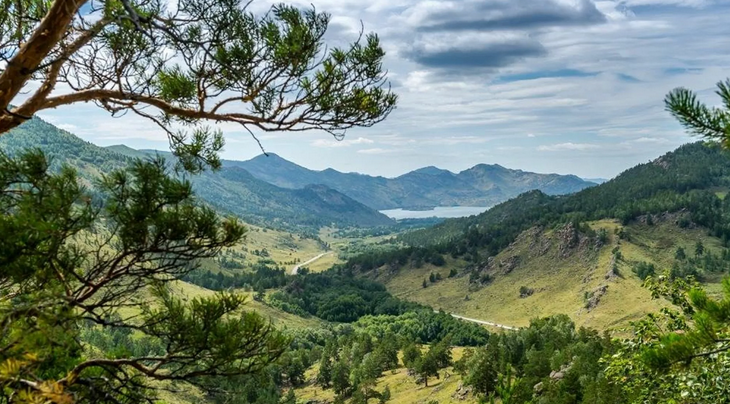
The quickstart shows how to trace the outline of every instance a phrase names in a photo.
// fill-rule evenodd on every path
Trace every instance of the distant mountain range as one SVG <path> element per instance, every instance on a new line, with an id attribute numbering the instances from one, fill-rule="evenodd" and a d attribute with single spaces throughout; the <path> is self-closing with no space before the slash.
<path id="1" fill-rule="evenodd" d="M 550 195 L 569 194 L 596 184 L 571 175 L 539 174 L 505 168 L 499 165 L 481 164 L 457 173 L 430 166 L 413 171 L 395 178 L 388 178 L 355 173 L 344 173 L 331 169 L 320 171 L 310 170 L 273 154 L 259 156 L 247 161 L 225 160 L 221 170 L 190 177 L 198 196 L 219 210 L 238 215 L 250 223 L 282 227 L 295 226 L 319 227 L 334 224 L 341 227 L 392 225 L 394 221 L 376 210 L 395 209 L 426 209 L 438 206 L 492 206 L 527 191 L 536 189 Z M 128 164 L 130 158 L 148 157 L 152 154 L 160 154 L 171 159 L 170 153 L 150 150 L 136 150 L 123 145 L 102 148 L 85 141 L 38 118 L 34 119 L 0 138 L 0 149 L 10 153 L 29 147 L 39 147 L 54 159 L 54 168 L 66 163 L 78 169 L 82 177 L 90 184 L 101 174 Z"/>
<path id="2" fill-rule="evenodd" d="M 582 178 L 583 180 L 597 184 L 602 184 L 608 181 L 609 181 L 609 179 L 603 178 Z"/>
<path id="3" fill-rule="evenodd" d="M 220 211 L 237 215 L 249 223 L 285 228 L 315 228 L 333 224 L 341 227 L 354 226 L 368 227 L 395 224 L 393 220 L 339 192 L 324 185 L 310 185 L 295 189 L 279 187 L 254 177 L 245 170 L 234 165 L 227 165 L 219 172 L 208 172 L 190 178 L 198 196 Z M 104 173 L 126 166 L 131 161 L 130 157 L 149 157 L 149 152 L 135 150 L 125 146 L 102 148 L 85 141 L 38 118 L 34 118 L 7 134 L 0 137 L 0 150 L 12 155 L 29 147 L 41 148 L 52 160 L 52 169 L 66 164 L 76 168 L 84 182 L 93 186 L 94 180 Z"/>
<path id="4" fill-rule="evenodd" d="M 572 175 L 542 174 L 510 169 L 497 165 L 480 164 L 466 170 L 456 173 L 430 166 L 418 169 L 395 178 L 388 178 L 355 173 L 343 173 L 330 168 L 322 171 L 311 170 L 291 162 L 273 153 L 261 155 L 247 161 L 224 161 L 224 167 L 236 167 L 244 169 L 257 178 L 280 187 L 298 189 L 311 184 L 322 184 L 337 190 L 370 207 L 379 210 L 400 208 L 409 209 L 418 209 L 442 206 L 491 206 L 502 202 L 529 190 L 539 190 L 549 195 L 557 195 L 573 193 L 597 184 Z"/>

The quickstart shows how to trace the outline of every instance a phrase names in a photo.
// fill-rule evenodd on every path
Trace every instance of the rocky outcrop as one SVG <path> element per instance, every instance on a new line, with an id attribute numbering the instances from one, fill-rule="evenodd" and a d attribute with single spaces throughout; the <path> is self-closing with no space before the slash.
<path id="1" fill-rule="evenodd" d="M 535 291 L 533 288 L 523 287 L 521 287 L 520 290 L 520 298 L 524 298 L 523 299 L 533 295 Z"/>
<path id="2" fill-rule="evenodd" d="M 472 394 L 473 390 L 471 386 L 464 386 L 462 382 L 459 382 L 456 391 L 452 394 L 452 398 L 462 401 L 466 400 Z"/>
<path id="3" fill-rule="evenodd" d="M 607 271 L 605 275 L 604 274 L 604 279 L 608 281 L 615 281 L 615 279 L 619 276 L 618 271 L 617 262 L 617 258 L 616 254 L 612 254 L 610 259 L 609 262 Z"/>
<path id="4" fill-rule="evenodd" d="M 666 160 L 665 156 L 663 156 L 658 158 L 653 161 L 653 164 L 667 170 L 670 166 L 669 162 Z"/>
<path id="5" fill-rule="evenodd" d="M 503 274 L 508 274 L 518 267 L 520 260 L 520 256 L 516 255 L 500 261 L 499 266 Z"/>
<path id="6" fill-rule="evenodd" d="M 586 302 L 585 307 L 589 312 L 598 306 L 600 301 L 603 296 L 607 291 L 609 285 L 601 285 L 593 291 L 588 294 L 588 298 Z"/>
<path id="7" fill-rule="evenodd" d="M 591 239 L 583 235 L 582 235 L 576 227 L 572 223 L 568 223 L 558 230 L 556 234 L 558 241 L 558 254 L 559 258 L 567 258 L 576 252 L 586 250 Z"/>

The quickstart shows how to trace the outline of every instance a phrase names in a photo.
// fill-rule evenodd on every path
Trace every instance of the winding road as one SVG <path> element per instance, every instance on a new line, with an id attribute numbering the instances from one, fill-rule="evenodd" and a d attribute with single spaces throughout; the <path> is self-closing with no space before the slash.
<path id="1" fill-rule="evenodd" d="M 321 254 L 320 254 L 313 258 L 305 262 L 298 265 L 294 266 L 291 272 L 292 275 L 297 275 L 299 268 L 302 267 L 306 266 L 325 256 L 334 253 L 332 252 L 326 252 Z"/>
<path id="2" fill-rule="evenodd" d="M 476 319 L 465 317 L 451 313 L 450 315 L 455 318 L 474 323 L 491 326 L 504 329 L 511 330 L 516 330 L 519 328 L 500 324 Z"/>

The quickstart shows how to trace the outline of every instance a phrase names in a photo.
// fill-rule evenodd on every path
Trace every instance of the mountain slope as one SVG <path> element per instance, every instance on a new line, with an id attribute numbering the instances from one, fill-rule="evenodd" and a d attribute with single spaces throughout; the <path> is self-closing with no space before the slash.
<path id="1" fill-rule="evenodd" d="M 320 171 L 309 170 L 273 154 L 259 156 L 247 161 L 224 161 L 224 166 L 233 166 L 242 168 L 248 171 L 255 177 L 281 187 L 300 188 L 310 184 L 323 184 L 335 189 L 366 205 L 378 210 L 398 208 L 414 208 L 457 205 L 466 206 L 491 206 L 529 190 L 538 189 L 548 194 L 555 195 L 572 193 L 596 185 L 571 175 L 540 174 L 508 169 L 498 165 L 481 164 L 459 173 L 454 173 L 434 167 L 425 167 L 395 178 L 376 177 L 355 173 L 344 173 L 331 169 Z"/>
<path id="2" fill-rule="evenodd" d="M 403 234 L 399 240 L 413 247 L 354 257 L 346 265 L 384 284 L 394 295 L 465 316 L 513 326 L 523 326 L 533 317 L 564 313 L 580 324 L 604 329 L 618 327 L 666 305 L 665 300 L 652 300 L 650 291 L 642 287 L 642 276 L 667 272 L 670 277 L 696 277 L 712 292 L 721 290 L 719 280 L 730 273 L 730 198 L 725 197 L 730 187 L 730 153 L 712 145 L 697 143 L 686 145 L 651 162 L 631 168 L 607 183 L 567 196 L 550 196 L 538 191 L 531 191 L 501 204 L 478 216 L 448 220 L 431 228 Z M 446 259 L 433 259 L 440 254 Z"/>
<path id="3" fill-rule="evenodd" d="M 578 242 L 568 247 L 572 234 L 569 227 L 549 228 L 534 227 L 520 234 L 514 242 L 493 257 L 478 265 L 453 260 L 441 268 L 427 265 L 418 268 L 405 266 L 394 272 L 380 271 L 374 279 L 384 283 L 395 296 L 461 315 L 513 326 L 525 326 L 534 318 L 561 313 L 567 314 L 579 325 L 602 329 L 617 328 L 668 305 L 666 301 L 654 299 L 633 270 L 641 262 L 653 263 L 659 272 L 674 267 L 676 248 L 693 251 L 697 241 L 701 241 L 707 250 L 719 257 L 724 250 L 721 240 L 707 235 L 706 228 L 681 229 L 670 215 L 651 224 L 636 222 L 625 226 L 610 220 L 591 222 L 590 226 L 594 231 L 606 230 L 609 235 L 604 245 L 596 244 L 596 240 L 585 234 L 577 233 Z M 705 284 L 712 290 L 718 287 L 719 273 L 707 273 L 704 277 Z M 443 279 L 423 288 L 422 283 L 431 273 L 440 274 Z M 447 277 L 452 268 L 459 273 L 453 277 Z M 620 251 L 620 258 L 616 258 L 614 251 Z"/>
<path id="4" fill-rule="evenodd" d="M 222 211 L 235 214 L 250 223 L 283 227 L 318 227 L 334 224 L 341 227 L 354 226 L 376 226 L 393 224 L 392 219 L 334 190 L 324 187 L 301 189 L 280 188 L 252 176 L 241 168 L 227 167 L 217 172 L 208 172 L 190 179 L 198 195 L 208 203 Z M 102 174 L 127 165 L 132 159 L 151 155 L 124 146 L 98 147 L 37 118 L 34 118 L 0 138 L 0 150 L 13 154 L 30 147 L 40 148 L 51 157 L 53 169 L 65 164 L 76 168 L 88 185 Z"/>
<path id="5" fill-rule="evenodd" d="M 485 247 L 493 254 L 510 244 L 520 232 L 533 226 L 554 224 L 574 220 L 598 220 L 606 218 L 615 218 L 625 223 L 641 215 L 678 211 L 686 208 L 691 214 L 691 220 L 709 228 L 719 237 L 730 237 L 730 225 L 724 217 L 723 210 L 729 201 L 723 201 L 715 195 L 717 191 L 730 187 L 730 155 L 719 147 L 697 143 L 686 145 L 649 163 L 642 164 L 625 171 L 617 177 L 605 183 L 568 196 L 550 196 L 538 191 L 529 192 L 503 203 L 484 213 L 470 218 L 448 220 L 432 228 L 413 232 L 404 236 L 403 240 L 412 245 L 431 245 L 447 243 Z"/>

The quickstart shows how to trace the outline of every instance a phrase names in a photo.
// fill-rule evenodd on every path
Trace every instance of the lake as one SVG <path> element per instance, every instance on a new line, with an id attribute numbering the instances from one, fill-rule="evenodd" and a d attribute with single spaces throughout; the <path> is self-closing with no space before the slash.
<path id="1" fill-rule="evenodd" d="M 442 218 L 451 218 L 464 217 L 479 214 L 489 209 L 489 207 L 487 207 L 453 206 L 455 207 L 437 207 L 430 210 L 406 210 L 399 208 L 398 209 L 382 210 L 380 212 L 388 216 L 397 220 L 404 219 L 413 219 L 437 217 Z"/>

